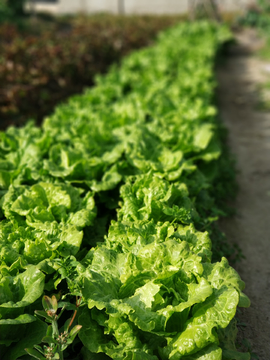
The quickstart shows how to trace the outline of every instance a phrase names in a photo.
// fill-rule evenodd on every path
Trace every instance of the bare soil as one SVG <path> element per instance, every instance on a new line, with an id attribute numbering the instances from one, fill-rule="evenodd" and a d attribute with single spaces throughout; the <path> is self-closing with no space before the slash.
<path id="1" fill-rule="evenodd" d="M 217 68 L 218 91 L 218 99 L 221 117 L 229 131 L 228 141 L 232 152 L 235 156 L 237 164 L 239 191 L 234 205 L 237 213 L 233 218 L 223 219 L 220 223 L 220 227 L 227 237 L 229 242 L 239 244 L 245 258 L 234 266 L 246 284 L 245 292 L 251 300 L 251 307 L 237 315 L 240 322 L 247 325 L 240 327 L 240 340 L 246 339 L 250 342 L 252 350 L 260 360 L 270 360 L 270 354 L 270 112 L 262 111 L 258 109 L 258 85 L 270 79 L 269 64 L 259 59 L 254 51 L 260 45 L 260 41 L 252 30 L 236 35 L 238 44 L 232 47 L 224 63 Z"/>

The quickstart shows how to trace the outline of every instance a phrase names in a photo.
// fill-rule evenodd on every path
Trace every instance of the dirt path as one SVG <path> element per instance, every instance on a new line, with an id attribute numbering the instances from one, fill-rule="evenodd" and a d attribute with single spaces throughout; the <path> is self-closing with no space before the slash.
<path id="1" fill-rule="evenodd" d="M 267 64 L 237 47 L 229 55 L 225 63 L 217 71 L 217 77 L 219 85 L 218 94 L 221 116 L 229 131 L 229 145 L 237 160 L 239 192 L 235 204 L 237 215 L 231 219 L 226 219 L 221 222 L 221 227 L 230 242 L 239 244 L 246 259 L 234 266 L 246 283 L 245 293 L 250 297 L 252 305 L 250 309 L 245 310 L 239 316 L 241 321 L 248 325 L 241 329 L 241 336 L 248 339 L 252 346 L 252 350 L 257 354 L 259 360 L 270 360 L 270 354 L 270 112 L 263 112 L 256 109 L 258 101 L 258 95 L 257 91 L 258 83 L 270 78 L 270 74 L 267 70 Z M 240 45 L 247 47 L 254 42 L 254 35 L 248 33 L 238 37 Z"/>

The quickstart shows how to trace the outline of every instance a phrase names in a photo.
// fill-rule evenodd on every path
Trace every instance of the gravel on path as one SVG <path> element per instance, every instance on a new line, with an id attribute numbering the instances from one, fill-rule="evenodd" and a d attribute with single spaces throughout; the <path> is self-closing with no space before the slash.
<path id="1" fill-rule="evenodd" d="M 248 32 L 238 36 L 238 45 L 232 49 L 223 65 L 219 66 L 217 70 L 218 91 L 218 98 L 220 113 L 222 119 L 229 131 L 228 142 L 232 152 L 235 156 L 237 164 L 237 179 L 239 186 L 239 191 L 234 205 L 237 213 L 233 218 L 223 219 L 220 223 L 221 228 L 231 243 L 237 243 L 246 257 L 234 266 L 246 284 L 245 292 L 251 300 L 251 307 L 245 310 L 239 315 L 240 321 L 246 324 L 245 328 L 240 328 L 241 337 L 247 339 L 251 344 L 252 351 L 257 354 L 259 360 L 270 360 L 270 354 L 270 112 L 260 111 L 258 107 L 258 84 L 270 78 L 270 72 L 267 73 L 269 65 L 262 61 L 253 53 L 247 53 L 257 43 L 253 33 Z"/>

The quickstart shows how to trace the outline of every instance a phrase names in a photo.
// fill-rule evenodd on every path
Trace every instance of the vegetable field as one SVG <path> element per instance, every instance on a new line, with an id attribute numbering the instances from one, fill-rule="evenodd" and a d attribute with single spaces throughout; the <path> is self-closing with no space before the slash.
<path id="1" fill-rule="evenodd" d="M 166 360 L 195 360 L 249 359 L 249 354 L 238 353 L 235 345 L 236 329 L 235 315 L 237 307 L 249 307 L 249 299 L 243 294 L 244 284 L 236 271 L 227 262 L 216 245 L 212 250 L 215 234 L 212 224 L 225 212 L 222 201 L 230 189 L 230 162 L 223 153 L 222 128 L 218 121 L 214 100 L 215 83 L 213 70 L 216 54 L 224 42 L 230 39 L 231 35 L 227 28 L 205 22 L 182 24 L 161 33 L 155 45 L 133 53 L 124 59 L 120 67 L 114 65 L 106 76 L 97 76 L 95 87 L 57 107 L 55 113 L 46 119 L 41 129 L 30 123 L 20 129 L 12 127 L 1 133 L 0 152 L 1 221 L 0 226 L 0 346 L 1 360 L 30 359 L 26 352 L 38 359 L 61 359 L 63 349 L 65 359 Z M 50 320 L 57 312 L 57 298 L 59 307 L 67 307 L 59 322 L 60 332 L 41 319 Z M 62 336 L 70 327 L 72 344 L 68 348 L 62 341 Z"/>

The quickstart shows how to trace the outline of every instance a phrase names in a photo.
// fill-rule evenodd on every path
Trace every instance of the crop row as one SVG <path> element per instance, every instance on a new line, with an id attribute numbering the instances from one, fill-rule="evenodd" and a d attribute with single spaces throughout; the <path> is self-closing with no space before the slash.
<path id="1" fill-rule="evenodd" d="M 221 44 L 231 36 L 226 28 L 204 22 L 192 24 L 183 24 L 162 33 L 154 46 L 133 53 L 124 59 L 120 67 L 114 66 L 107 75 L 96 77 L 96 86 L 58 107 L 53 115 L 46 119 L 42 127 L 38 128 L 31 123 L 22 128 L 11 128 L 1 134 L 0 151 L 0 175 L 2 220 L 0 224 L 0 348 L 4 360 L 14 360 L 24 355 L 24 348 L 40 343 L 48 326 L 34 316 L 34 309 L 40 309 L 42 295 L 55 293 L 71 300 L 76 296 L 82 299 L 76 320 L 82 327 L 79 333 L 81 356 L 85 359 L 95 358 L 95 353 L 103 353 L 115 360 L 141 359 L 146 360 L 195 360 L 248 359 L 250 355 L 238 353 L 235 346 L 236 327 L 234 319 L 237 306 L 249 306 L 249 300 L 242 292 L 244 284 L 225 258 L 212 263 L 211 239 L 205 229 L 223 213 L 218 202 L 226 190 L 226 180 L 219 127 L 213 100 L 214 87 L 213 68 L 216 54 Z"/>

